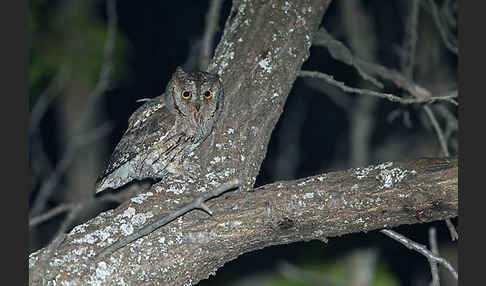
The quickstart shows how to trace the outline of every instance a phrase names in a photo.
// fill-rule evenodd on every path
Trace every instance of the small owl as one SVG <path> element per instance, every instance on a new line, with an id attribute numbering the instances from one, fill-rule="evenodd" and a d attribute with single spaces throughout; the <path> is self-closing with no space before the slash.
<path id="1" fill-rule="evenodd" d="M 222 88 L 221 78 L 217 75 L 204 72 L 185 72 L 179 66 L 169 82 L 164 94 L 147 102 L 135 111 L 129 119 L 128 128 L 113 152 L 106 169 L 98 179 L 96 185 L 96 194 L 106 189 L 117 189 L 132 181 L 145 179 L 160 180 L 169 173 L 184 175 L 186 171 L 185 159 L 211 132 L 222 111 L 224 96 Z"/>

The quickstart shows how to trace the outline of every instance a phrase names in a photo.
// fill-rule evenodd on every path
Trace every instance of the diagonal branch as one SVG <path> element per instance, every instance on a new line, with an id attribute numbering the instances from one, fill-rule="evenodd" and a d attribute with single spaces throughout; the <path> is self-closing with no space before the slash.
<path id="1" fill-rule="evenodd" d="M 428 250 L 426 246 L 415 242 L 393 231 L 389 230 L 381 230 L 380 232 L 390 237 L 406 246 L 408 248 L 416 251 L 420 253 L 429 259 L 446 267 L 456 280 L 458 279 L 458 273 L 448 261 L 441 257 Z"/>
<path id="2" fill-rule="evenodd" d="M 201 209 L 205 211 L 210 215 L 212 215 L 212 211 L 210 209 L 205 203 L 206 201 L 219 196 L 229 190 L 237 188 L 240 183 L 239 179 L 233 179 L 233 180 L 220 186 L 213 191 L 204 193 L 197 197 L 190 203 L 170 214 L 154 221 L 154 222 L 131 234 L 122 238 L 113 244 L 102 250 L 99 254 L 95 256 L 96 259 L 103 258 L 117 250 L 140 238 L 149 234 L 163 226 L 191 211 L 197 209 Z"/>

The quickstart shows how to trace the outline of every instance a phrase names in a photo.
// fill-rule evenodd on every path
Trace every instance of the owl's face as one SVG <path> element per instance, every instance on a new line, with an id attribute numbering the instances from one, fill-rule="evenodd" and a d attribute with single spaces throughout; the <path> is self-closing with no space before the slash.
<path id="1" fill-rule="evenodd" d="M 214 123 L 219 117 L 222 109 L 224 97 L 221 80 L 218 75 L 202 72 L 185 72 L 179 66 L 169 82 L 165 95 L 165 101 L 170 112 L 176 116 L 178 128 L 187 135 L 198 139 L 202 139 L 209 135 L 213 127 Z"/>

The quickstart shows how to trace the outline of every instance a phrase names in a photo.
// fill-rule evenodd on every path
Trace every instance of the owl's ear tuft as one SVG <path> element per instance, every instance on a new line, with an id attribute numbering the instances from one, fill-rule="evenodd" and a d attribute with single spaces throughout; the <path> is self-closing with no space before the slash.
<path id="1" fill-rule="evenodd" d="M 185 75 L 187 73 L 181 68 L 183 67 L 178 66 L 176 69 L 175 74 L 177 77 L 181 77 Z"/>

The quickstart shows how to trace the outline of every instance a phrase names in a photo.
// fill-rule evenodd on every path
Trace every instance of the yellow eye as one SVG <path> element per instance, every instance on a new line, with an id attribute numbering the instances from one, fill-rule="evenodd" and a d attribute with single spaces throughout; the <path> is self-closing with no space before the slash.
<path id="1" fill-rule="evenodd" d="M 211 99 L 213 95 L 211 91 L 207 90 L 209 91 L 205 91 L 204 94 L 205 98 L 207 99 Z"/>
<path id="2" fill-rule="evenodd" d="M 188 91 L 184 91 L 181 93 L 181 97 L 186 100 L 187 100 L 191 98 L 191 93 Z"/>

